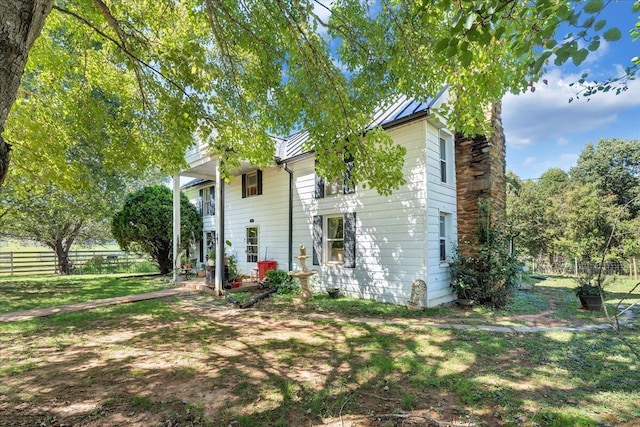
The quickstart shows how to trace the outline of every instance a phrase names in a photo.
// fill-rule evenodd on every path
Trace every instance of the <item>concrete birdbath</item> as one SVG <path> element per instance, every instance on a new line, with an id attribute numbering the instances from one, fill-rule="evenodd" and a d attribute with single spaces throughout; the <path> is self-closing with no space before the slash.
<path id="1" fill-rule="evenodd" d="M 306 253 L 306 249 L 304 245 L 300 245 L 300 255 L 295 257 L 295 258 L 299 260 L 299 268 L 294 271 L 289 271 L 288 273 L 291 277 L 298 278 L 301 284 L 301 296 L 303 300 L 308 300 L 312 298 L 312 294 L 308 286 L 308 278 L 313 275 L 317 274 L 317 270 L 309 270 L 306 265 L 306 261 L 309 256 Z"/>

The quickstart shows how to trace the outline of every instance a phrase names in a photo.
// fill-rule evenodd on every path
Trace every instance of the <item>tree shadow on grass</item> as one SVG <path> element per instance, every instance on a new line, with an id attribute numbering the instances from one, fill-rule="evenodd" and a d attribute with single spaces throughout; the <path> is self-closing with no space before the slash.
<path id="1" fill-rule="evenodd" d="M 608 333 L 499 334 L 475 331 L 460 331 L 313 320 L 250 311 L 185 311 L 178 298 L 165 301 L 150 301 L 23 323 L 28 332 L 14 334 L 0 353 L 1 363 L 8 363 L 13 355 L 17 364 L 36 363 L 24 370 L 0 375 L 3 397 L 0 401 L 0 419 L 20 420 L 13 425 L 33 425 L 33 420 L 55 420 L 80 425 L 108 425 L 123 421 L 131 425 L 238 425 L 243 426 L 314 425 L 358 419 L 365 425 L 411 425 L 408 421 L 383 416 L 403 412 L 426 414 L 443 421 L 464 420 L 492 425 L 612 425 L 624 425 L 638 416 L 635 407 L 640 379 L 638 365 Z M 601 409 L 611 403 L 616 412 Z"/>

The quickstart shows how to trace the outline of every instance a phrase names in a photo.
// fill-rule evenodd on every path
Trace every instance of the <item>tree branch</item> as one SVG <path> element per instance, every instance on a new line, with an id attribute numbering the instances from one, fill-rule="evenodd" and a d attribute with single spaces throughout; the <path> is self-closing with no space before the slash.
<path id="1" fill-rule="evenodd" d="M 108 6 L 101 0 L 92 0 L 93 4 L 99 9 L 109 25 L 117 34 L 121 44 L 122 48 L 129 52 L 131 52 L 127 44 L 127 37 L 118 22 L 112 14 Z M 146 95 L 137 61 L 134 59 L 133 62 L 133 67 L 136 78 L 142 99 L 143 107 L 147 105 Z M 128 56 L 132 59 L 134 58 Z"/>
<path id="2" fill-rule="evenodd" d="M 181 86 L 172 79 L 163 73 L 158 69 L 154 67 L 128 50 L 125 46 L 112 37 L 108 35 L 83 17 L 67 9 L 54 5 L 53 9 L 70 16 L 76 19 L 87 26 L 102 37 L 116 45 L 124 54 L 134 61 L 142 65 L 156 74 L 178 90 L 184 95 L 189 98 L 193 97 Z"/>

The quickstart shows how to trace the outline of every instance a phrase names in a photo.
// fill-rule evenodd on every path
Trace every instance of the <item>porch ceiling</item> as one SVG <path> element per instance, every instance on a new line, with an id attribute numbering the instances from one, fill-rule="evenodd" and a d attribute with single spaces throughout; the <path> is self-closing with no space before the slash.
<path id="1" fill-rule="evenodd" d="M 181 171 L 180 175 L 187 177 L 198 178 L 212 180 L 216 180 L 216 158 L 207 157 L 198 160 L 197 162 L 193 162 L 188 169 Z M 248 161 L 242 161 L 240 167 L 235 170 L 230 174 L 234 175 L 238 175 L 257 169 Z"/>

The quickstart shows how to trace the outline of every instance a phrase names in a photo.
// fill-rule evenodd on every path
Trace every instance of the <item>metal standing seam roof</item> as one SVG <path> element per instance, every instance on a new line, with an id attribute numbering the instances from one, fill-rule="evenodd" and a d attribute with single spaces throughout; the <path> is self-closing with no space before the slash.
<path id="1" fill-rule="evenodd" d="M 388 105 L 384 105 L 375 111 L 372 120 L 365 130 L 369 130 L 379 126 L 384 128 L 406 120 L 410 120 L 415 116 L 421 116 L 426 115 L 436 102 L 442 95 L 446 89 L 445 88 L 432 99 L 428 99 L 425 101 L 418 101 L 403 95 L 398 97 L 395 101 Z M 276 155 L 283 160 L 291 158 L 305 153 L 304 146 L 309 139 L 309 135 L 308 131 L 302 131 L 285 138 L 276 138 Z"/>

